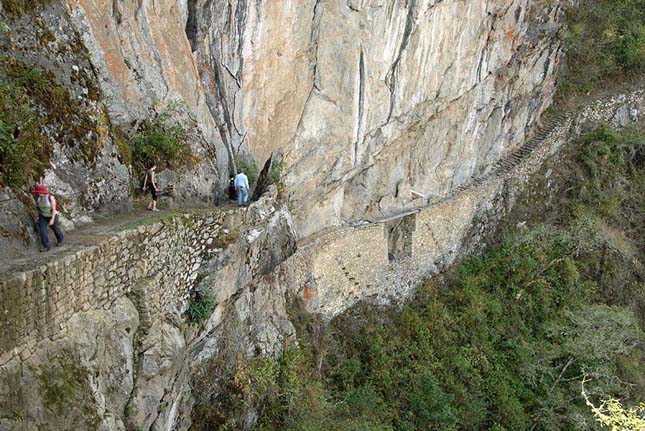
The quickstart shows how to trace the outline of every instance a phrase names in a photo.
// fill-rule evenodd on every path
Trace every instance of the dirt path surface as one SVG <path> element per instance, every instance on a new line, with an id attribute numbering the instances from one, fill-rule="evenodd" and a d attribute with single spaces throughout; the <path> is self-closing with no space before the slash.
<path id="1" fill-rule="evenodd" d="M 218 210 L 224 211 L 238 208 L 235 204 L 227 202 L 216 207 L 198 207 L 171 209 L 158 212 L 152 212 L 146 209 L 144 203 L 138 204 L 129 212 L 96 218 L 94 222 L 84 225 L 77 229 L 64 233 L 64 243 L 60 246 L 56 246 L 56 241 L 50 229 L 50 242 L 52 246 L 50 252 L 39 252 L 38 250 L 28 249 L 20 253 L 14 253 L 10 255 L 3 253 L 0 257 L 0 280 L 10 274 L 46 264 L 51 261 L 58 260 L 75 253 L 82 249 L 95 246 L 118 232 L 135 228 L 143 224 L 149 224 L 182 214 L 191 214 L 199 212 Z"/>

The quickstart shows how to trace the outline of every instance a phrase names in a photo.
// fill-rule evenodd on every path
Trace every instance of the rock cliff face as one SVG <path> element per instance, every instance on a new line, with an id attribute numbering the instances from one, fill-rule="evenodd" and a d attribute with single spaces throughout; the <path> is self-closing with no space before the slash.
<path id="1" fill-rule="evenodd" d="M 254 157 L 262 161 L 272 152 L 283 152 L 288 168 L 287 183 L 293 206 L 298 207 L 297 224 L 301 238 L 324 227 L 416 206 L 431 198 L 446 194 L 519 145 L 551 100 L 554 68 L 558 61 L 559 47 L 553 37 L 558 28 L 559 9 L 530 1 L 449 1 L 311 0 L 296 2 L 205 1 L 189 2 L 188 32 L 207 95 L 224 121 L 225 141 L 237 148 L 243 137 Z M 413 189 L 425 198 L 414 200 Z"/>
<path id="2" fill-rule="evenodd" d="M 52 259 L 37 268 L 14 268 L 0 283 L 3 328 L 0 334 L 0 431 L 83 429 L 108 431 L 188 429 L 194 396 L 190 384 L 201 364 L 222 349 L 223 339 L 234 337 L 235 349 L 243 355 L 276 355 L 295 340 L 295 330 L 286 314 L 287 285 L 271 289 L 256 286 L 252 281 L 269 273 L 292 253 L 295 247 L 295 235 L 289 212 L 275 201 L 275 193 L 269 193 L 246 210 L 224 212 L 217 210 L 168 217 L 155 223 L 106 232 L 95 243 Z M 190 304 L 197 305 L 196 292 L 207 292 L 212 295 L 212 305 L 202 324 L 191 323 L 184 313 Z"/>
<path id="3" fill-rule="evenodd" d="M 107 239 L 95 248 L 22 273 L 0 284 L 5 313 L 0 368 L 0 430 L 64 429 L 131 430 L 188 430 L 198 369 L 221 354 L 225 340 L 232 339 L 241 356 L 276 355 L 293 342 L 294 330 L 286 310 L 289 299 L 301 294 L 311 310 L 330 317 L 388 283 L 385 295 L 401 300 L 420 278 L 453 260 L 462 250 L 473 218 L 505 190 L 502 179 L 452 202 L 447 208 L 425 211 L 414 217 L 356 230 L 346 225 L 409 211 L 446 196 L 494 168 L 497 160 L 514 152 L 537 125 L 552 96 L 555 70 L 559 59 L 559 3 L 534 0 L 82 0 L 12 0 L 13 13 L 4 1 L 0 19 L 12 28 L 0 45 L 5 60 L 48 71 L 51 85 L 65 87 L 76 107 L 69 123 L 56 123 L 47 131 L 54 148 L 44 180 L 64 200 L 66 218 L 74 224 L 132 205 L 132 170 L 119 150 L 120 134 L 170 106 L 177 107 L 177 119 L 190 129 L 192 150 L 200 160 L 196 167 L 160 174 L 162 184 L 173 184 L 178 202 L 212 202 L 223 193 L 226 179 L 242 157 L 251 154 L 260 165 L 273 154 L 280 153 L 287 166 L 283 181 L 289 205 L 276 204 L 271 193 L 245 211 L 222 214 L 196 227 L 181 219 Z M 0 245 L 4 251 L 37 246 L 23 191 L 6 188 L 0 194 Z M 189 326 L 184 318 L 190 297 L 205 288 L 213 289 L 215 310 L 201 327 Z M 296 241 L 332 226 L 344 226 L 336 235 L 312 244 L 293 256 Z M 147 247 L 156 247 L 166 266 L 155 275 L 148 258 L 137 254 Z M 178 237 L 188 232 L 204 241 L 182 252 Z M 169 250 L 140 238 L 152 232 L 163 233 Z M 405 278 L 389 269 L 411 271 L 421 259 L 427 264 Z M 66 275 L 65 264 L 82 276 Z M 17 14 L 14 5 L 31 5 Z"/>
<path id="4" fill-rule="evenodd" d="M 295 2 L 232 0 L 72 0 L 68 2 L 52 1 L 22 17 L 8 16 L 13 40 L 4 53 L 52 71 L 58 82 L 69 87 L 76 98 L 85 100 L 95 124 L 104 110 L 110 126 L 128 127 L 171 104 L 178 105 L 194 135 L 192 146 L 202 163 L 195 169 L 167 175 L 181 199 L 211 200 L 222 193 L 224 181 L 241 153 L 250 152 L 260 165 L 274 152 L 282 153 L 287 167 L 285 181 L 296 216 L 297 233 L 302 238 L 325 227 L 413 208 L 450 192 L 520 145 L 551 100 L 555 69 L 560 51 L 556 37 L 560 7 L 527 0 L 426 1 L 418 0 L 306 0 Z M 84 137 L 99 149 L 96 158 L 82 163 L 59 145 L 45 179 L 61 194 L 69 197 L 69 219 L 80 222 L 89 213 L 129 201 L 128 171 L 121 161 L 111 132 Z M 40 33 L 28 24 L 36 18 Z"/>
<path id="5" fill-rule="evenodd" d="M 168 214 L 139 225 L 102 228 L 92 236 L 87 232 L 76 233 L 77 238 L 91 238 L 90 245 L 83 241 L 64 251 L 38 259 L 0 265 L 0 378 L 0 431 L 55 430 L 83 429 L 107 431 L 156 430 L 189 430 L 201 413 L 212 413 L 231 373 L 238 361 L 261 356 L 277 356 L 297 342 L 294 322 L 310 317 L 300 316 L 290 307 L 301 300 L 306 311 L 330 320 L 361 300 L 394 305 L 407 299 L 419 282 L 480 247 L 499 221 L 508 214 L 528 180 L 548 157 L 568 141 L 601 121 L 620 127 L 644 120 L 645 91 L 641 90 L 601 100 L 574 114 L 564 115 L 538 136 L 517 153 L 496 167 L 496 171 L 442 202 L 401 217 L 364 226 L 342 228 L 296 244 L 296 235 L 288 209 L 278 200 L 275 186 L 245 210 L 198 210 L 184 214 Z M 192 323 L 185 312 L 206 289 L 212 291 L 213 306 L 200 324 Z M 251 407 L 240 423 L 253 430 L 254 413 Z"/>

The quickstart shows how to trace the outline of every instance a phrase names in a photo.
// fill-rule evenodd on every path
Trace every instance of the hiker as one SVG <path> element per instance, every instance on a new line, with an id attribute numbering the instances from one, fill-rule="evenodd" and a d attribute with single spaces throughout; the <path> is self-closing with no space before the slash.
<path id="1" fill-rule="evenodd" d="M 36 201 L 38 212 L 38 217 L 36 223 L 38 227 L 42 245 L 41 252 L 50 251 L 50 246 L 48 234 L 48 227 L 51 227 L 57 240 L 57 246 L 62 245 L 64 238 L 63 233 L 59 225 L 59 216 L 57 204 L 54 196 L 52 196 L 44 185 L 38 183 L 32 192 L 36 197 Z"/>
<path id="2" fill-rule="evenodd" d="M 143 185 L 142 189 L 145 193 L 149 186 L 151 193 L 151 201 L 146 209 L 156 212 L 161 211 L 157 209 L 157 204 L 158 188 L 155 182 L 156 161 L 150 161 L 148 170 L 145 173 Z"/>
<path id="3" fill-rule="evenodd" d="M 230 200 L 236 200 L 237 198 L 237 194 L 235 184 L 235 180 L 233 176 L 230 176 L 228 188 L 228 195 Z"/>
<path id="4" fill-rule="evenodd" d="M 235 188 L 237 192 L 237 199 L 239 207 L 246 204 L 248 200 L 248 195 L 249 185 L 247 176 L 245 175 L 243 171 L 240 171 L 235 178 L 234 182 Z"/>

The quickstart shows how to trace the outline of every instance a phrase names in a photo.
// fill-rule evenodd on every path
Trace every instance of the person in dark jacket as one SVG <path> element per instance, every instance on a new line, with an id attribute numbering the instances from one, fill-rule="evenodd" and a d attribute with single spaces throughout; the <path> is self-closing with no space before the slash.
<path id="1" fill-rule="evenodd" d="M 145 193 L 149 187 L 151 194 L 151 201 L 149 204 L 147 209 L 156 212 L 158 212 L 157 206 L 158 188 L 155 181 L 156 162 L 152 161 L 149 164 L 149 168 L 145 174 L 144 181 L 142 189 Z"/>
<path id="2" fill-rule="evenodd" d="M 230 200 L 236 200 L 237 198 L 237 193 L 235 185 L 235 180 L 233 176 L 230 176 L 228 188 L 228 196 Z"/>
<path id="3" fill-rule="evenodd" d="M 42 247 L 39 251 L 50 251 L 50 246 L 48 234 L 48 228 L 51 227 L 57 240 L 57 246 L 62 245 L 64 238 L 63 233 L 59 225 L 59 217 L 56 199 L 52 196 L 44 185 L 38 183 L 32 192 L 36 197 L 36 203 L 38 211 L 38 217 L 36 221 L 40 235 Z"/>

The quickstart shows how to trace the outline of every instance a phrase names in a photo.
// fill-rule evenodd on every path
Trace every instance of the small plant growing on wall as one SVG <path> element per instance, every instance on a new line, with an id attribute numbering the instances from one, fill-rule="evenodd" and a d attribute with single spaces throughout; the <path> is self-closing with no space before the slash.
<path id="1" fill-rule="evenodd" d="M 214 295 L 211 289 L 205 287 L 205 289 L 193 291 L 187 311 L 188 320 L 195 325 L 200 325 L 210 317 L 215 307 L 215 300 Z"/>
<path id="2" fill-rule="evenodd" d="M 252 187 L 256 182 L 258 178 L 259 170 L 256 162 L 251 155 L 243 154 L 238 154 L 236 157 L 236 164 L 238 168 L 238 171 L 243 172 L 247 175 L 249 181 L 249 185 Z"/>
<path id="3" fill-rule="evenodd" d="M 38 118 L 34 113 L 27 95 L 23 88 L 6 81 L 0 81 L 0 142 L 0 184 L 12 186 L 22 185 L 41 175 L 48 163 L 51 146 L 45 137 L 39 133 L 39 127 Z"/>
<path id="4" fill-rule="evenodd" d="M 175 106 L 170 106 L 150 120 L 143 122 L 139 129 L 129 141 L 129 151 L 121 150 L 122 156 L 127 153 L 126 159 L 130 159 L 135 172 L 139 175 L 146 170 L 148 162 L 154 160 L 164 166 L 172 169 L 184 166 L 192 166 L 196 161 L 188 141 L 188 132 L 181 124 L 173 120 L 177 112 Z"/>

